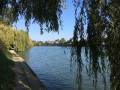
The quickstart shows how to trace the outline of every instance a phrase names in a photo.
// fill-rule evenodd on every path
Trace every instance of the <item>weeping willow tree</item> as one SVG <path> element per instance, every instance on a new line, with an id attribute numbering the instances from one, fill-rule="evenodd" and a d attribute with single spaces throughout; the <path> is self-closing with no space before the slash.
<path id="1" fill-rule="evenodd" d="M 62 10 L 61 10 L 64 5 L 65 7 L 65 1 L 67 0 L 1 0 L 0 3 L 0 15 L 1 17 L 4 16 L 4 13 L 7 12 L 7 9 L 9 5 L 12 10 L 11 11 L 11 12 L 13 16 L 12 17 L 12 21 L 17 21 L 19 20 L 19 16 L 21 16 L 25 18 L 25 24 L 28 30 L 28 26 L 30 25 L 30 21 L 32 18 L 33 22 L 33 23 L 37 23 L 39 24 L 41 29 L 41 33 L 43 33 L 43 29 L 49 31 L 58 31 L 59 27 L 60 24 L 61 26 L 61 18 Z"/>
<path id="2" fill-rule="evenodd" d="M 76 42 L 80 41 L 85 38 L 85 35 L 87 35 L 87 38 L 89 47 L 93 46 L 94 45 L 100 46 L 103 43 L 101 42 L 105 42 L 107 45 L 109 42 L 109 45 L 111 44 L 115 44 L 119 43 L 119 36 L 120 22 L 118 18 L 120 13 L 120 5 L 119 7 L 120 1 L 114 0 L 115 1 L 111 0 L 74 0 L 74 5 L 76 9 L 75 12 L 76 20 L 74 34 L 74 41 Z M 106 40 L 106 41 L 103 40 L 107 39 Z M 108 40 L 109 38 L 109 41 Z"/>
<path id="3" fill-rule="evenodd" d="M 85 55 L 86 55 L 89 68 L 87 72 L 92 75 L 94 76 L 94 82 L 98 83 L 97 82 L 97 75 L 99 71 L 101 73 L 103 77 L 104 85 L 106 85 L 105 79 L 105 75 L 104 75 L 106 67 L 105 66 L 105 59 L 107 58 L 109 62 L 111 69 L 110 79 L 111 83 L 111 89 L 120 89 L 120 68 L 119 70 L 120 64 L 120 49 L 120 21 L 119 17 L 120 13 L 120 1 L 118 0 L 73 0 L 73 2 L 75 9 L 75 21 L 74 32 L 74 36 L 73 38 L 74 42 L 73 46 L 76 48 L 72 48 L 72 53 L 71 53 L 74 58 L 78 63 L 78 67 L 77 83 L 81 82 L 82 62 L 81 54 L 82 52 L 83 47 L 85 47 Z M 64 5 L 65 0 L 1 0 L 0 5 L 0 17 L 2 17 L 4 12 L 8 6 L 10 6 L 12 10 L 13 17 L 12 21 L 18 21 L 20 15 L 24 17 L 26 21 L 25 24 L 27 28 L 30 24 L 30 20 L 33 19 L 33 23 L 35 22 L 39 24 L 41 29 L 41 33 L 43 33 L 43 29 L 49 31 L 58 31 L 59 25 L 61 25 L 62 4 L 63 3 Z M 100 66 L 99 60 L 99 56 L 102 59 L 101 64 Z M 77 56 L 75 57 L 73 56 L 74 52 Z M 105 45 L 102 44 L 105 43 Z"/>
<path id="4" fill-rule="evenodd" d="M 19 30 L 15 30 L 14 33 L 14 42 L 12 44 L 16 50 L 17 51 L 23 51 L 27 48 L 29 48 L 33 47 L 33 45 L 32 41 L 29 37 L 28 32 L 24 32 L 23 30 L 17 31 Z"/>
<path id="5" fill-rule="evenodd" d="M 27 31 L 19 30 L 13 30 L 11 26 L 12 25 L 7 25 L 7 26 L 3 24 L 0 24 L 0 41 L 1 41 L 0 45 L 2 52 L 4 48 L 5 49 L 13 48 L 18 51 L 22 51 L 26 48 L 29 48 L 33 46 L 32 40 L 29 38 L 29 35 Z"/>
<path id="6" fill-rule="evenodd" d="M 111 69 L 110 79 L 111 83 L 111 89 L 117 90 L 120 89 L 120 70 L 118 69 L 120 66 L 120 25 L 120 21 L 119 17 L 120 13 L 120 1 L 116 0 L 74 0 L 75 14 L 75 19 L 74 36 L 73 38 L 74 42 L 73 46 L 76 48 L 72 49 L 76 52 L 77 56 L 76 58 L 79 63 L 78 74 L 79 80 L 81 80 L 82 62 L 82 60 L 81 55 L 83 46 L 85 50 L 85 56 L 86 54 L 87 61 L 89 64 L 87 67 L 88 74 L 94 76 L 93 81 L 96 88 L 98 76 L 97 74 L 100 73 L 103 77 L 103 81 L 105 86 L 106 86 L 105 71 L 106 69 L 105 60 L 107 60 L 109 61 L 109 65 L 108 65 Z M 101 62 L 100 64 L 99 58 L 101 58 Z M 85 42 L 86 40 L 84 39 L 87 39 L 87 42 Z M 101 66 L 102 64 L 102 68 Z"/>

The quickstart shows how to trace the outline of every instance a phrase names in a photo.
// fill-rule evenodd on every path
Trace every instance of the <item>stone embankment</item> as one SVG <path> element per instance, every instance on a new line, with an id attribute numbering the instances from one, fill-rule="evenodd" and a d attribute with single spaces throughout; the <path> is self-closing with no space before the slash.
<path id="1" fill-rule="evenodd" d="M 37 76 L 31 69 L 28 65 L 15 51 L 11 50 L 10 51 L 13 57 L 14 64 L 14 68 L 13 69 L 15 74 L 14 75 L 14 89 L 17 90 L 46 90 L 44 86 Z"/>

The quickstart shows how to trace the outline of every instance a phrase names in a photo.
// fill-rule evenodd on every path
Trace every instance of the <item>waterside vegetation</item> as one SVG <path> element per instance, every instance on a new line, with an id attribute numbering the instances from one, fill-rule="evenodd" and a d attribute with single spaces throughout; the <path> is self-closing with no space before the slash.
<path id="1" fill-rule="evenodd" d="M 12 29 L 12 25 L 8 25 L 6 20 L 6 24 L 5 21 L 3 24 L 2 20 L 0 23 L 0 90 L 2 89 L 3 90 L 11 90 L 13 89 L 13 85 L 14 75 L 13 70 L 14 64 L 12 60 L 12 56 L 10 52 L 9 53 L 9 49 L 14 49 L 16 51 L 22 51 L 26 48 L 34 47 L 33 46 L 33 44 L 31 39 L 30 39 L 27 31 L 20 30 L 16 30 Z M 0 19 L 1 20 L 1 18 Z"/>
<path id="2" fill-rule="evenodd" d="M 4 43 L 7 49 L 15 49 L 17 51 L 22 51 L 26 48 L 29 48 L 33 46 L 32 40 L 30 39 L 27 31 L 19 30 L 13 30 L 11 26 L 9 25 L 7 26 L 3 24 L 0 24 L 0 38 Z"/>
<path id="3" fill-rule="evenodd" d="M 95 81 L 97 81 L 97 75 L 96 73 L 102 70 L 103 72 L 102 74 L 105 74 L 104 69 L 105 69 L 104 65 L 107 57 L 111 67 L 110 81 L 111 83 L 111 89 L 119 90 L 120 88 L 120 70 L 117 69 L 120 67 L 119 61 L 120 62 L 120 34 L 120 22 L 119 18 L 120 12 L 120 1 L 118 0 L 73 0 L 73 2 L 75 10 L 75 18 L 74 35 L 73 39 L 75 48 L 73 51 L 76 55 L 77 59 L 75 57 L 74 61 L 77 61 L 78 65 L 78 81 L 81 82 L 81 77 L 80 79 L 82 68 L 81 70 L 82 66 L 81 51 L 84 46 L 85 48 L 85 54 L 87 58 L 89 54 L 90 59 L 88 59 L 88 62 L 90 62 L 89 72 L 92 74 L 91 76 L 95 77 Z M 11 5 L 13 17 L 13 21 L 18 21 L 19 14 L 20 15 L 24 17 L 26 21 L 25 24 L 27 28 L 29 25 L 30 20 L 33 19 L 33 21 L 39 24 L 41 28 L 41 32 L 42 34 L 44 29 L 49 32 L 50 31 L 58 31 L 59 27 L 61 23 L 62 6 L 61 3 L 67 0 L 39 0 L 41 1 L 35 0 L 26 0 L 28 1 L 22 0 L 17 0 L 19 1 L 13 0 L 1 0 L 0 5 L 0 16 L 3 16 L 3 11 L 5 11 L 6 7 L 10 5 Z M 12 43 L 16 49 L 20 50 L 24 49 L 25 45 L 21 47 L 16 43 Z M 83 40 L 84 41 L 86 34 L 87 36 L 87 43 L 82 45 L 79 41 Z M 98 60 L 99 62 L 99 57 L 101 57 L 103 62 L 102 67 L 103 68 L 98 68 L 102 65 L 99 65 Z M 105 44 L 109 43 L 107 47 L 102 47 L 104 46 L 100 44 L 103 43 L 103 42 L 105 38 Z M 11 43 L 5 41 L 4 43 L 6 44 L 7 48 L 9 48 Z M 1 44 L 2 47 L 5 47 L 3 46 L 5 45 Z M 5 50 L 2 48 L 2 52 L 3 51 Z M 106 84 L 105 79 L 103 80 Z M 45 28 L 42 26 L 46 26 Z M 103 76 L 104 79 L 104 75 Z"/>
<path id="4" fill-rule="evenodd" d="M 12 56 L 10 52 L 8 51 L 7 50 L 4 54 L 0 49 L 0 89 L 3 90 L 12 90 L 13 88 L 13 82 L 14 76 L 13 69 L 13 65 Z"/>

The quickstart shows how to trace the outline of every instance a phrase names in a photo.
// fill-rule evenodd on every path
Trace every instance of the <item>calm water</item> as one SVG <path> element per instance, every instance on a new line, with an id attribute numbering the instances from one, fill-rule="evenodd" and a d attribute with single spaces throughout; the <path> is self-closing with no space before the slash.
<path id="1" fill-rule="evenodd" d="M 25 59 L 25 60 L 35 73 L 36 73 L 40 80 L 41 80 L 48 90 L 76 90 L 80 89 L 85 90 L 93 90 L 98 89 L 96 90 L 101 90 L 105 89 L 108 90 L 110 89 L 109 76 L 109 70 L 105 70 L 104 74 L 98 71 L 95 72 L 97 73 L 92 72 L 88 62 L 85 57 L 83 53 L 82 54 L 82 63 L 83 64 L 79 65 L 76 60 L 72 60 L 71 54 L 71 50 L 70 48 L 60 47 L 33 47 L 33 48 L 25 50 L 24 52 L 19 52 L 18 54 Z M 105 67 L 107 65 L 107 61 L 106 63 Z M 78 68 L 81 67 L 82 65 L 82 68 Z M 101 63 L 100 60 L 99 63 Z M 105 77 L 105 82 L 104 80 Z M 106 85 L 105 83 L 106 80 Z M 84 53 L 84 50 L 83 51 Z"/>

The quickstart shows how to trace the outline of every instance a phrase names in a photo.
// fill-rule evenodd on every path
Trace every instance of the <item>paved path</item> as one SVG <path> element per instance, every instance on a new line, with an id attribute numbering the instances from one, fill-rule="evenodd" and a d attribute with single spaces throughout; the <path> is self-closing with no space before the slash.
<path id="1" fill-rule="evenodd" d="M 44 86 L 37 76 L 36 75 L 30 68 L 24 60 L 12 50 L 10 50 L 11 53 L 13 57 L 14 65 L 15 80 L 14 81 L 15 88 L 13 89 L 18 90 L 46 90 Z"/>

